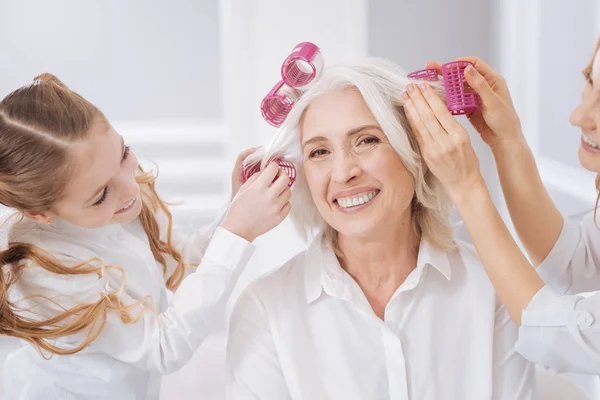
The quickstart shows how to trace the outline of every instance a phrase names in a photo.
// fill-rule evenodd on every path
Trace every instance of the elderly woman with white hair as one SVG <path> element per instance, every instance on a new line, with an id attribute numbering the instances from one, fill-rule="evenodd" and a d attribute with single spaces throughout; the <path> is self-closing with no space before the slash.
<path id="1" fill-rule="evenodd" d="M 299 170 L 292 196 L 292 219 L 309 235 L 315 235 L 307 249 L 274 272 L 252 283 L 240 297 L 232 313 L 227 351 L 227 395 L 229 399 L 283 400 L 288 399 L 417 399 L 421 400 L 458 399 L 534 399 L 534 368 L 513 350 L 518 331 L 498 299 L 472 246 L 455 239 L 450 219 L 450 205 L 442 186 L 423 161 L 414 135 L 404 115 L 402 94 L 410 81 L 393 64 L 372 58 L 364 62 L 327 67 L 320 78 L 303 94 L 270 144 L 246 162 L 266 161 L 277 155 L 293 161 Z M 441 94 L 441 85 L 432 87 Z"/>

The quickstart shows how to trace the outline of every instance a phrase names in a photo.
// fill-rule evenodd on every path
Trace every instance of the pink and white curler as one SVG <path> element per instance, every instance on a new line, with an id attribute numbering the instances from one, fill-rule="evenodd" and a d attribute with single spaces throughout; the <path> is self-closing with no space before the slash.
<path id="1" fill-rule="evenodd" d="M 324 65 L 324 59 L 318 46 L 310 42 L 302 42 L 295 47 L 290 55 L 284 61 L 281 68 L 281 75 L 285 84 L 293 88 L 303 89 L 313 81 L 322 72 Z"/>
<path id="2" fill-rule="evenodd" d="M 424 69 L 412 72 L 407 75 L 407 78 L 415 80 L 420 80 L 435 81 L 439 80 L 438 74 L 438 70 L 430 68 L 426 69 Z"/>
<path id="3" fill-rule="evenodd" d="M 292 108 L 295 102 L 300 97 L 300 92 L 296 89 L 290 87 L 282 81 L 279 81 L 264 98 L 261 103 L 261 112 L 264 119 L 270 124 L 278 128 L 285 120 L 288 114 Z"/>
<path id="4" fill-rule="evenodd" d="M 443 75 L 447 106 L 449 111 L 454 115 L 471 114 L 478 110 L 480 105 L 480 98 L 468 85 L 464 77 L 464 72 L 467 67 L 473 63 L 467 61 L 456 61 L 448 63 L 442 65 L 442 75 Z"/>
<path id="5" fill-rule="evenodd" d="M 285 159 L 279 158 L 274 158 L 268 162 L 274 162 L 278 164 L 279 168 L 285 170 L 289 177 L 289 182 L 288 186 L 291 187 L 295 181 L 296 175 L 296 170 L 293 164 Z M 243 170 L 242 173 L 242 179 L 245 183 L 251 176 L 260 171 L 260 161 L 247 165 Z"/>

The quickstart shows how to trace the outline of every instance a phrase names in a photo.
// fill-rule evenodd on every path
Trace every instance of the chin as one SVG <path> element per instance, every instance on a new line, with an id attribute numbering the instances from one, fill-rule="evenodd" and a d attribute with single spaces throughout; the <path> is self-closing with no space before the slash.
<path id="1" fill-rule="evenodd" d="M 580 147 L 579 149 L 578 156 L 581 166 L 587 170 L 596 173 L 600 173 L 600 154 L 596 155 L 592 155 L 587 151 Z"/>
<path id="2" fill-rule="evenodd" d="M 370 219 L 369 221 L 354 221 L 351 223 L 344 223 L 331 225 L 338 233 L 341 236 L 348 238 L 356 238 L 372 236 L 376 231 L 375 226 Z"/>

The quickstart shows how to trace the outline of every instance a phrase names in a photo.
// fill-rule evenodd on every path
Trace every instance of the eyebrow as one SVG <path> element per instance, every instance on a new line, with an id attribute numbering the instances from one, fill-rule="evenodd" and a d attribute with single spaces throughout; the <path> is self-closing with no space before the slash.
<path id="1" fill-rule="evenodd" d="M 374 129 L 378 130 L 383 133 L 381 127 L 377 125 L 365 125 L 349 130 L 346 134 L 347 137 L 351 137 L 363 132 L 363 131 L 368 130 Z M 328 139 L 323 136 L 316 136 L 306 141 L 302 144 L 302 148 L 303 148 L 312 143 L 327 141 Z"/>
<path id="2" fill-rule="evenodd" d="M 94 200 L 101 194 L 102 194 L 106 187 L 108 183 L 107 183 L 103 185 L 102 186 L 102 187 L 94 193 L 94 195 L 89 198 L 85 203 L 85 204 L 89 204 L 90 203 Z M 125 146 L 124 139 L 121 135 L 121 139 L 122 149 L 121 153 L 122 155 L 125 151 Z"/>

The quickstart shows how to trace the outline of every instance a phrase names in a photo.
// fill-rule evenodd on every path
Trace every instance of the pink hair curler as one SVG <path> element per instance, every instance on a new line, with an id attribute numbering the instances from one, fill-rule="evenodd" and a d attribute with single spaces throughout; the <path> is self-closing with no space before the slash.
<path id="1" fill-rule="evenodd" d="M 273 161 L 278 164 L 279 168 L 285 170 L 289 177 L 289 182 L 288 186 L 291 187 L 295 181 L 296 175 L 296 170 L 293 164 L 285 159 L 279 158 L 274 158 L 269 161 L 269 163 Z M 242 174 L 242 179 L 245 183 L 251 176 L 260 171 L 260 166 L 261 162 L 258 161 L 248 165 L 243 169 Z"/>
<path id="2" fill-rule="evenodd" d="M 438 74 L 438 70 L 430 68 L 426 69 L 424 69 L 412 72 L 407 75 L 407 78 L 415 80 L 420 80 L 435 81 L 439 80 Z"/>
<path id="3" fill-rule="evenodd" d="M 264 119 L 270 124 L 278 128 L 285 120 L 287 116 L 300 94 L 298 90 L 287 86 L 283 81 L 279 81 L 264 98 L 261 103 L 261 112 Z"/>
<path id="4" fill-rule="evenodd" d="M 293 88 L 302 89 L 313 81 L 319 75 L 323 68 L 324 64 L 324 59 L 318 46 L 310 42 L 302 42 L 295 47 L 290 55 L 284 61 L 281 68 L 281 75 L 285 84 Z"/>
<path id="5" fill-rule="evenodd" d="M 464 77 L 464 72 L 467 67 L 473 63 L 467 61 L 456 61 L 448 63 L 442 65 L 442 71 L 446 96 L 446 100 L 448 109 L 453 115 L 471 114 L 478 110 L 480 105 L 480 98 L 468 85 Z"/>

